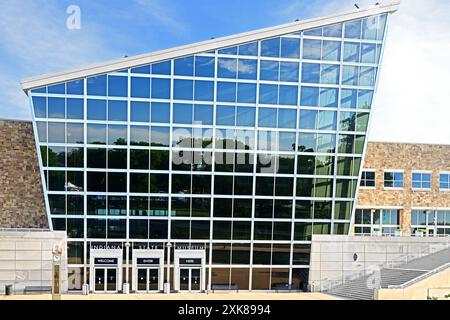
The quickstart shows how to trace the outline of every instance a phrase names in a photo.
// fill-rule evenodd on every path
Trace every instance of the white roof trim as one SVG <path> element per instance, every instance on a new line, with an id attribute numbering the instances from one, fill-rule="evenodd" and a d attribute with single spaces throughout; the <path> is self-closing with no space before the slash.
<path id="1" fill-rule="evenodd" d="M 397 11 L 401 1 L 397 1 L 392 3 L 373 7 L 366 9 L 331 15 L 319 18 L 315 18 L 282 25 L 210 40 L 145 54 L 97 64 L 73 70 L 57 73 L 37 76 L 25 79 L 21 81 L 22 89 L 26 92 L 31 89 L 58 83 L 110 72 L 171 59 L 178 57 L 214 50 L 239 44 L 282 35 L 323 26 L 361 18 L 368 16 Z"/>

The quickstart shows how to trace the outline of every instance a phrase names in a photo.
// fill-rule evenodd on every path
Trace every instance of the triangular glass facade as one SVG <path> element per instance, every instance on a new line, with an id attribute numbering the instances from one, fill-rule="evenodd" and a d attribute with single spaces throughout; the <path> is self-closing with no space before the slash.
<path id="1" fill-rule="evenodd" d="M 220 49 L 31 90 L 30 94 L 49 211 L 55 230 L 67 230 L 69 241 L 69 264 L 79 269 L 88 266 L 87 252 L 92 243 L 131 243 L 134 248 L 147 244 L 161 245 L 167 242 L 205 245 L 210 283 L 238 283 L 242 290 L 268 290 L 280 283 L 305 284 L 309 259 L 309 246 L 312 234 L 348 234 L 351 220 L 383 45 L 387 14 L 383 14 Z"/>

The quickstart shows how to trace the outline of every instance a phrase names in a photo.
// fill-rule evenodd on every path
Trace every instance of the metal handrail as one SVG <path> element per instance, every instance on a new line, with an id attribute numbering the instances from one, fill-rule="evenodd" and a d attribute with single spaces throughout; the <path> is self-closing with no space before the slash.
<path id="1" fill-rule="evenodd" d="M 429 271 L 426 273 L 415 278 L 400 285 L 390 285 L 389 284 L 388 289 L 402 289 L 412 285 L 413 284 L 418 282 L 431 276 L 432 275 L 442 271 L 450 267 L 450 263 L 446 263 L 446 264 L 440 266 L 434 269 Z"/>
<path id="2" fill-rule="evenodd" d="M 370 265 L 380 268 L 378 269 L 392 269 L 396 266 L 398 266 L 437 252 L 443 250 L 447 249 L 450 245 L 450 240 L 443 244 L 437 248 L 432 248 L 431 243 L 423 250 L 416 253 L 408 253 L 392 260 L 377 264 Z M 346 276 L 342 275 L 337 277 L 334 279 L 324 278 L 320 283 L 320 292 L 324 291 L 324 283 L 326 283 L 327 290 L 331 290 L 336 287 L 346 283 L 347 282 L 355 280 L 373 273 L 369 272 L 370 271 L 365 268 L 361 270 L 358 270 L 350 275 Z M 380 286 L 381 288 L 381 281 Z"/>

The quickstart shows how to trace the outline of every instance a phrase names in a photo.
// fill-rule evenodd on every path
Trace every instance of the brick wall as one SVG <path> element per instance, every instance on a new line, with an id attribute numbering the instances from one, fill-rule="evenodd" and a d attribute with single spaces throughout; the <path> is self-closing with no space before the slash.
<path id="1" fill-rule="evenodd" d="M 0 120 L 0 228 L 48 228 L 48 222 L 45 207 L 34 136 L 31 122 Z"/>
<path id="2" fill-rule="evenodd" d="M 439 191 L 439 173 L 442 171 L 450 171 L 450 145 L 413 144 L 401 143 L 391 143 L 369 142 L 364 167 L 366 169 L 376 169 L 376 186 L 374 190 L 370 189 L 360 189 L 358 200 L 358 206 L 391 207 L 402 207 L 400 221 L 401 227 L 404 233 L 409 234 L 411 221 L 411 208 L 428 208 L 432 209 L 441 208 L 450 208 L 450 192 Z M 432 191 L 412 191 L 412 171 L 416 170 L 432 171 Z M 384 190 L 384 170 L 393 169 L 404 170 L 404 186 L 403 190 Z"/>

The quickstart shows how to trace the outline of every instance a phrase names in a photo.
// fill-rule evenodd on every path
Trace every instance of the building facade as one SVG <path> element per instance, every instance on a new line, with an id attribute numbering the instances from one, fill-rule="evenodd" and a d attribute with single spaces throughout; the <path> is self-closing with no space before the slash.
<path id="1" fill-rule="evenodd" d="M 404 235 L 431 236 L 450 236 L 450 145 L 442 145 L 394 143 L 370 142 L 367 150 L 358 198 L 358 204 L 355 216 L 355 234 L 376 234 L 393 235 L 400 232 Z"/>
<path id="2" fill-rule="evenodd" d="M 307 284 L 311 234 L 348 234 L 363 160 L 373 97 L 375 92 L 389 14 L 397 10 L 398 3 L 328 17 L 304 21 L 116 61 L 74 71 L 24 80 L 21 85 L 30 98 L 37 149 L 50 225 L 55 230 L 66 230 L 68 239 L 69 289 L 80 291 L 85 284 L 93 292 L 117 292 L 123 289 L 141 292 L 162 291 L 165 282 L 174 291 L 202 291 L 219 286 L 234 287 L 240 290 L 269 290 L 285 288 L 301 288 Z"/>

